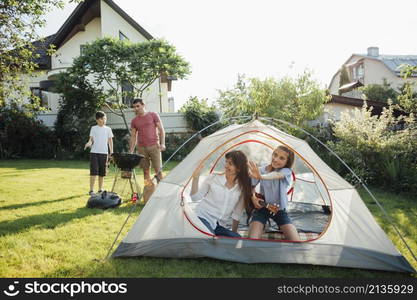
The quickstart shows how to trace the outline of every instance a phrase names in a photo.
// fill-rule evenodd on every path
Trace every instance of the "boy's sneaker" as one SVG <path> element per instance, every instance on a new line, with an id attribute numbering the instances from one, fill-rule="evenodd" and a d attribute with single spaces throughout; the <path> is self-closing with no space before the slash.
<path id="1" fill-rule="evenodd" d="M 89 191 L 89 195 L 91 196 L 95 193 L 93 191 Z"/>
<path id="2" fill-rule="evenodd" d="M 98 193 L 102 193 L 103 191 L 104 190 L 99 190 Z"/>

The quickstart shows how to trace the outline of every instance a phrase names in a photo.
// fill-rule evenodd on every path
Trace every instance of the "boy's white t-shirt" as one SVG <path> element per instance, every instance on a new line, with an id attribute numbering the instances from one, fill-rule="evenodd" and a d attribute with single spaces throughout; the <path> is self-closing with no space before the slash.
<path id="1" fill-rule="evenodd" d="M 111 128 L 104 125 L 102 126 L 101 126 L 96 125 L 91 127 L 90 132 L 90 136 L 94 137 L 93 138 L 93 142 L 91 150 L 91 153 L 108 154 L 108 139 L 113 137 L 113 134 Z"/>

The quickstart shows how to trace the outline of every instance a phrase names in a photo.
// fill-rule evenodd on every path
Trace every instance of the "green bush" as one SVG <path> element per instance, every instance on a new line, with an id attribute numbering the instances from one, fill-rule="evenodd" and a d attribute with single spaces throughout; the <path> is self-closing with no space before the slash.
<path id="1" fill-rule="evenodd" d="M 190 97 L 190 99 L 181 107 L 180 112 L 184 112 L 187 125 L 195 131 L 199 131 L 204 128 L 218 121 L 219 119 L 215 106 L 209 106 L 206 99 L 200 100 L 196 97 Z M 201 134 L 202 136 L 206 136 L 216 131 L 220 127 L 216 125 L 209 128 Z"/>
<path id="2" fill-rule="evenodd" d="M 337 141 L 335 142 L 328 142 L 327 144 L 339 157 L 345 161 L 345 162 L 365 184 L 369 184 L 374 183 L 376 175 L 375 170 L 370 162 L 368 158 L 373 155 L 370 153 L 365 153 L 359 150 L 353 148 L 348 145 L 350 143 L 343 141 Z M 340 161 L 331 160 L 327 162 L 332 168 L 341 175 L 349 182 L 354 185 L 358 185 L 359 183 L 357 179 Z"/>
<path id="3" fill-rule="evenodd" d="M 412 153 L 399 153 L 395 155 L 391 156 L 385 155 L 384 154 L 380 155 L 380 162 L 382 163 L 377 164 L 380 168 L 380 173 L 382 177 L 382 180 L 379 180 L 382 185 L 388 186 L 390 190 L 397 192 L 417 193 L 417 159 L 415 154 L 416 152 Z"/>
<path id="4" fill-rule="evenodd" d="M 54 132 L 42 123 L 42 121 L 36 119 L 35 116 L 17 107 L 11 107 L 9 106 L 0 108 L 0 122 L 1 142 L 1 154 L 2 158 L 39 158 L 46 159 L 55 158 L 57 150 L 57 140 Z"/>
<path id="5" fill-rule="evenodd" d="M 370 110 L 366 105 L 360 110 L 356 110 L 353 115 L 343 114 L 341 120 L 333 124 L 334 136 L 327 144 L 332 150 L 336 152 L 359 177 L 367 184 L 383 187 L 398 192 L 417 192 L 417 151 L 417 127 L 413 118 L 401 116 L 397 118 L 393 116 L 393 105 L 384 110 L 380 116 L 372 116 Z M 357 184 L 357 180 L 345 166 L 334 160 L 329 160 L 328 154 L 324 155 L 318 152 L 324 160 L 336 171 L 353 184 Z"/>
<path id="6" fill-rule="evenodd" d="M 383 102 L 387 103 L 390 99 L 393 103 L 397 103 L 397 98 L 399 94 L 397 91 L 392 88 L 390 83 L 385 79 L 384 78 L 383 84 L 369 84 L 360 88 L 361 91 L 365 96 L 367 100 L 371 100 Z"/>
<path id="7" fill-rule="evenodd" d="M 174 133 L 168 133 L 165 140 L 166 146 L 166 151 L 162 152 L 162 156 L 164 161 L 166 161 L 179 147 L 193 135 L 193 133 L 180 133 L 182 134 Z M 177 152 L 171 160 L 180 161 L 184 159 L 194 148 L 199 142 L 199 138 L 197 136 L 192 139 Z"/>

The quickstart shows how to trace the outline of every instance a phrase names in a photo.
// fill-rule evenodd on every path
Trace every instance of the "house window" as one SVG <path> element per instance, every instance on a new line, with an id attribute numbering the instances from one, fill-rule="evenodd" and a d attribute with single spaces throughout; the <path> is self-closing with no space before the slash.
<path id="1" fill-rule="evenodd" d="M 127 105 L 129 108 L 132 104 L 134 96 L 133 93 L 133 87 L 130 83 L 125 81 L 125 82 L 122 83 L 122 98 L 123 104 Z"/>
<path id="2" fill-rule="evenodd" d="M 30 88 L 31 92 L 30 103 L 34 104 L 35 103 L 39 103 L 40 107 L 48 108 L 48 95 L 38 88 Z"/>
<path id="3" fill-rule="evenodd" d="M 129 38 L 120 31 L 119 32 L 119 39 L 122 40 L 129 40 Z"/>
<path id="4" fill-rule="evenodd" d="M 364 76 L 364 71 L 363 64 L 361 64 L 354 66 L 352 69 L 352 78 L 356 81 L 360 80 L 359 81 L 363 80 Z"/>
<path id="5" fill-rule="evenodd" d="M 86 45 L 80 45 L 80 55 L 82 55 L 84 53 Z"/>

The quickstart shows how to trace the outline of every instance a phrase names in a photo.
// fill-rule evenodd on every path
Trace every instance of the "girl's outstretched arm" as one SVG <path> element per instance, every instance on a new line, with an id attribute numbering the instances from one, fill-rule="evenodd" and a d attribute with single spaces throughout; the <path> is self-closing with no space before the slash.
<path id="1" fill-rule="evenodd" d="M 260 180 L 276 180 L 283 179 L 285 176 L 279 172 L 278 171 L 274 171 L 266 174 L 260 174 L 260 172 L 258 166 L 253 161 L 249 161 L 248 165 L 249 169 L 249 176 L 252 178 Z"/>
<path id="2" fill-rule="evenodd" d="M 277 171 L 274 171 L 266 174 L 262 174 L 260 179 L 265 180 L 276 180 L 283 179 L 285 176 L 281 173 Z"/>

